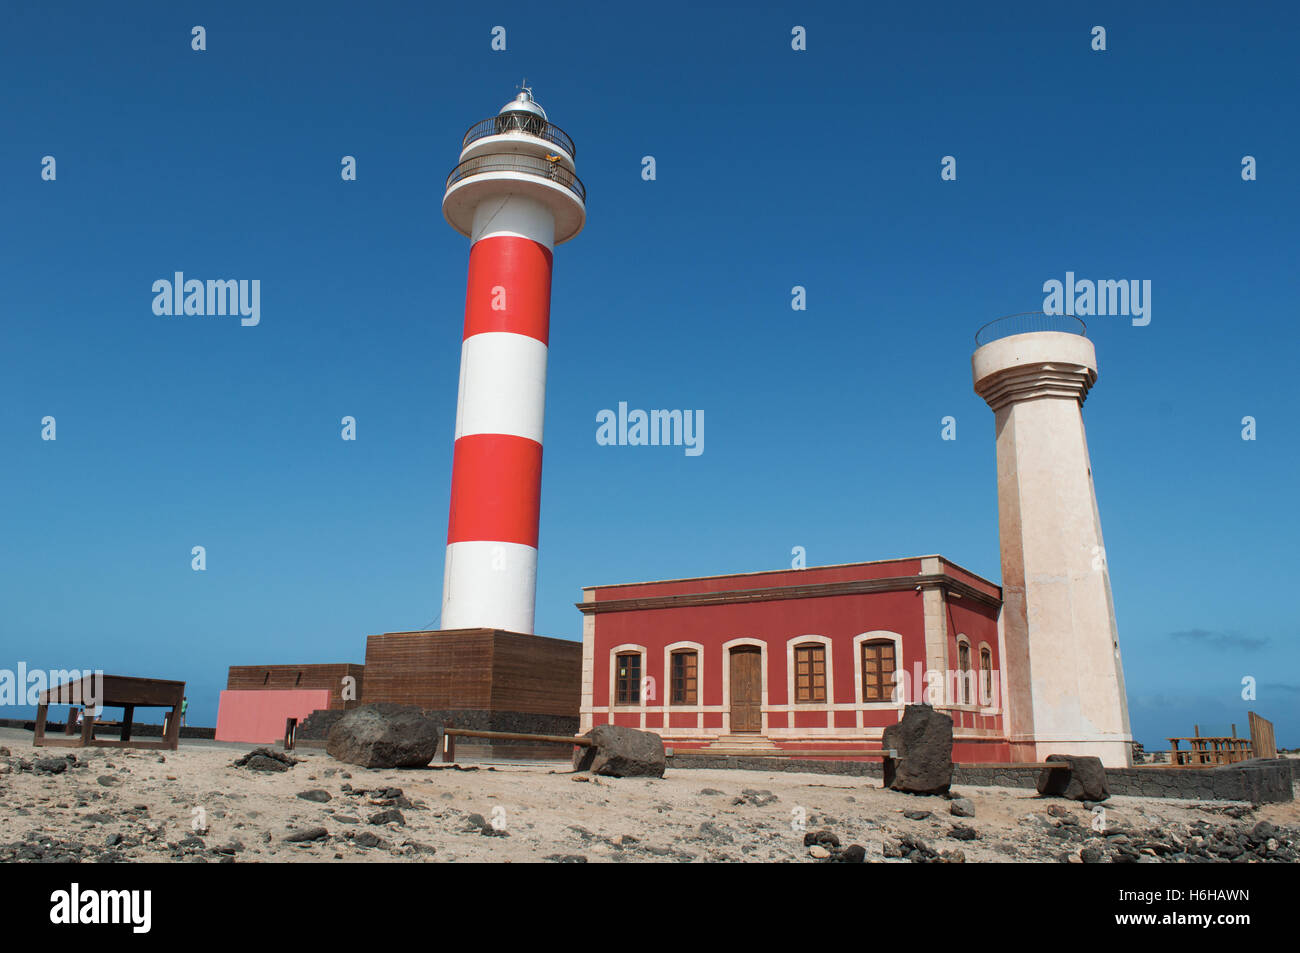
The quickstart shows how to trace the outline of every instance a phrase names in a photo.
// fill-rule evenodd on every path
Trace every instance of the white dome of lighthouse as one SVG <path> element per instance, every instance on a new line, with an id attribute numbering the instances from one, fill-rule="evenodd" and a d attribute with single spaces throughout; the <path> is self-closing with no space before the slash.
<path id="1" fill-rule="evenodd" d="M 544 110 L 533 98 L 530 90 L 525 88 L 511 101 L 500 109 L 499 115 L 523 112 L 532 114 L 546 120 L 547 116 Z"/>

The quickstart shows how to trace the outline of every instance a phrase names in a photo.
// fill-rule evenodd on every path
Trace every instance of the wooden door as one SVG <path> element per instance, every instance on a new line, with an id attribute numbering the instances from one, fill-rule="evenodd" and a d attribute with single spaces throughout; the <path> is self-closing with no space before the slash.
<path id="1" fill-rule="evenodd" d="M 753 646 L 743 646 L 732 649 L 730 655 L 730 728 L 731 732 L 761 732 L 761 649 Z"/>

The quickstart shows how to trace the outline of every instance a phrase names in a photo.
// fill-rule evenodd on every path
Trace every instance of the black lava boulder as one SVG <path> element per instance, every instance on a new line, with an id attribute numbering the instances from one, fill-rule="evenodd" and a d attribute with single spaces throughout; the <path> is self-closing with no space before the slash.
<path id="1" fill-rule="evenodd" d="M 442 728 L 418 707 L 383 703 L 362 706 L 348 711 L 330 730 L 326 747 L 328 754 L 340 761 L 369 768 L 402 768 L 427 766 L 438 752 L 442 739 Z"/>
<path id="2" fill-rule="evenodd" d="M 590 746 L 576 748 L 572 765 L 575 771 L 589 771 L 595 774 L 616 777 L 663 777 L 666 761 L 662 739 L 657 734 L 615 725 L 597 725 L 584 736 L 592 742 Z"/>
<path id="3" fill-rule="evenodd" d="M 1045 768 L 1040 772 L 1036 785 L 1038 793 L 1045 796 L 1058 796 L 1077 801 L 1103 801 L 1109 797 L 1105 771 L 1099 758 L 1092 756 L 1062 755 L 1047 755 L 1046 762 L 1061 762 L 1067 766 L 1063 768 Z"/>
<path id="4" fill-rule="evenodd" d="M 285 772 L 298 762 L 291 756 L 267 747 L 258 747 L 233 762 L 232 767 L 245 767 L 250 770 L 274 772 Z"/>
<path id="5" fill-rule="evenodd" d="M 884 785 L 891 789 L 908 793 L 930 795 L 947 794 L 952 776 L 952 719 L 926 704 L 907 705 L 899 722 L 886 728 L 882 737 L 882 748 L 896 750 L 897 758 L 884 758 Z"/>

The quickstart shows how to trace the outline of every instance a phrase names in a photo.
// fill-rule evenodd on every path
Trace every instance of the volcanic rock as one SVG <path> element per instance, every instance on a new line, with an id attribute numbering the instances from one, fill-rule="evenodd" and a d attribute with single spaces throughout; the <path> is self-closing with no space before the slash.
<path id="1" fill-rule="evenodd" d="M 1105 772 L 1100 759 L 1094 756 L 1060 755 L 1047 755 L 1046 762 L 1064 762 L 1068 767 L 1064 769 L 1044 768 L 1037 779 L 1037 790 L 1040 795 L 1064 797 L 1071 800 L 1096 802 L 1106 800 L 1109 796 Z"/>
<path id="2" fill-rule="evenodd" d="M 884 762 L 884 785 L 894 790 L 917 794 L 946 794 L 950 788 L 952 773 L 952 719 L 927 704 L 907 705 L 899 722 L 884 729 L 881 747 L 896 750 L 897 758 L 885 757 Z"/>
<path id="3" fill-rule="evenodd" d="M 257 747 L 232 763 L 233 767 L 246 767 L 251 770 L 278 772 L 286 771 L 299 762 L 291 756 L 268 747 Z"/>
<path id="4" fill-rule="evenodd" d="M 442 740 L 442 728 L 417 707 L 378 702 L 352 709 L 336 722 L 329 734 L 326 749 L 331 756 L 341 761 L 369 768 L 426 767 L 438 751 Z"/>
<path id="5" fill-rule="evenodd" d="M 972 801 L 966 798 L 955 798 L 950 805 L 950 813 L 952 816 L 970 818 L 975 816 L 975 809 Z"/>
<path id="6" fill-rule="evenodd" d="M 616 777 L 663 777 L 666 761 L 663 743 L 658 734 L 616 725 L 597 725 L 583 737 L 592 740 L 591 746 L 578 748 L 574 753 L 573 765 L 574 771 L 589 771 L 594 774 Z"/>

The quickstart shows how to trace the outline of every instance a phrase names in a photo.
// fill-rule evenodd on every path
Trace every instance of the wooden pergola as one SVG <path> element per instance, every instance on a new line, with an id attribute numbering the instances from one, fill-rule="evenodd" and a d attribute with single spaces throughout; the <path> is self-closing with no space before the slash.
<path id="1" fill-rule="evenodd" d="M 178 744 L 180 725 L 180 708 L 185 692 L 185 682 L 113 675 L 88 675 L 47 689 L 39 694 L 33 742 L 35 746 L 85 747 L 89 746 L 176 750 Z M 79 738 L 52 738 L 44 735 L 49 704 L 85 705 Z M 131 730 L 135 707 L 162 707 L 170 709 L 164 720 L 163 738 L 157 741 L 131 740 Z M 89 708 L 89 701 L 95 701 L 101 710 L 105 707 L 122 707 L 124 712 L 120 725 L 99 721 Z M 103 727 L 120 726 L 119 737 L 115 739 L 97 739 L 94 734 L 97 724 Z"/>
<path id="2" fill-rule="evenodd" d="M 1202 767 L 1226 765 L 1248 760 L 1255 756 L 1251 740 L 1238 738 L 1235 723 L 1230 736 L 1201 736 L 1198 725 L 1194 725 L 1194 735 L 1190 737 L 1170 737 L 1171 749 L 1169 753 L 1171 765 L 1185 767 Z M 1251 713 L 1253 730 L 1255 726 L 1255 720 L 1264 721 Z M 1188 749 L 1179 749 L 1180 742 L 1187 742 Z"/>

